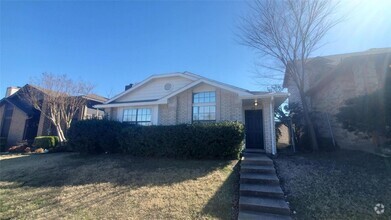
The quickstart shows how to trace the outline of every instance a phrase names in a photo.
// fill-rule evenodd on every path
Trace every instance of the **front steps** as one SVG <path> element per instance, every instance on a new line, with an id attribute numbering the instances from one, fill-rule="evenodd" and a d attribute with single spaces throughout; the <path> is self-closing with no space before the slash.
<path id="1" fill-rule="evenodd" d="M 241 163 L 240 180 L 239 214 L 238 219 L 242 220 L 249 219 L 266 219 L 264 220 L 290 219 L 290 210 L 288 205 L 284 199 L 284 194 L 279 184 L 279 180 L 276 174 L 273 161 L 265 155 L 264 151 L 260 150 L 246 150 L 243 154 Z"/>

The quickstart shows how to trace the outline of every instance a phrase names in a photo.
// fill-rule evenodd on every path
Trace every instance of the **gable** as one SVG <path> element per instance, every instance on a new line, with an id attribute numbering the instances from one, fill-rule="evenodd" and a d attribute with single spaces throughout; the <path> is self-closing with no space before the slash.
<path id="1" fill-rule="evenodd" d="M 170 94 L 180 89 L 193 82 L 191 79 L 179 76 L 173 76 L 169 77 L 164 77 L 152 79 L 141 86 L 126 94 L 117 98 L 117 99 L 111 102 L 112 103 L 119 102 L 138 101 L 153 100 L 157 100 Z"/>

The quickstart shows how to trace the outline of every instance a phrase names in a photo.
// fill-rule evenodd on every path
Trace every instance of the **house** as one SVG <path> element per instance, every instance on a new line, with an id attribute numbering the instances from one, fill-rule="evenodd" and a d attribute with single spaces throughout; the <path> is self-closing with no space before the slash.
<path id="1" fill-rule="evenodd" d="M 356 134 L 343 129 L 341 124 L 337 121 L 335 115 L 339 112 L 339 108 L 343 106 L 346 100 L 355 97 L 373 92 L 383 87 L 385 78 L 387 73 L 391 67 L 391 48 L 383 48 L 379 49 L 371 49 L 366 51 L 346 54 L 341 54 L 312 58 L 307 61 L 307 79 L 305 93 L 308 99 L 309 107 L 315 114 L 315 127 L 318 137 L 331 139 L 342 148 L 360 150 L 374 152 L 376 148 L 374 141 L 368 138 L 366 134 L 360 133 Z M 297 88 L 286 72 L 283 84 L 290 94 L 289 103 L 300 102 L 300 98 Z"/>
<path id="2" fill-rule="evenodd" d="M 49 135 L 56 135 L 56 129 L 49 119 L 48 119 L 39 111 L 35 109 L 29 101 L 27 101 L 24 91 L 33 90 L 35 95 L 39 96 L 39 99 L 43 99 L 46 90 L 28 84 L 22 87 L 8 87 L 6 93 L 6 97 L 0 100 L 0 137 L 7 139 L 7 146 L 15 145 L 23 140 L 33 141 L 36 136 Z M 108 100 L 103 97 L 93 94 L 82 97 L 87 100 L 85 105 L 74 120 L 78 120 L 103 117 L 104 113 L 103 111 L 93 108 L 93 105 L 100 104 Z"/>
<path id="3" fill-rule="evenodd" d="M 274 124 L 274 107 L 279 105 L 288 97 L 287 93 L 264 92 L 256 91 L 250 91 L 203 77 L 189 72 L 175 73 L 158 75 L 154 75 L 137 84 L 126 86 L 126 90 L 102 104 L 94 106 L 104 110 L 110 119 L 140 125 L 165 125 L 186 124 L 202 122 L 239 121 L 244 123 L 246 127 L 246 148 L 265 149 L 266 153 L 276 154 L 276 142 Z"/>

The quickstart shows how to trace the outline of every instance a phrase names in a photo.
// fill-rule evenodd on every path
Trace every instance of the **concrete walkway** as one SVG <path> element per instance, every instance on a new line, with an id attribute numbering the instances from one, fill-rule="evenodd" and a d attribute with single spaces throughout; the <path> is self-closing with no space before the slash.
<path id="1" fill-rule="evenodd" d="M 278 177 L 277 177 L 273 162 L 270 158 L 266 156 L 264 152 L 260 150 L 246 150 L 243 155 L 241 163 L 240 178 L 239 214 L 238 219 L 241 220 L 259 219 L 266 220 L 275 220 L 279 219 L 283 220 L 287 219 L 291 219 L 290 214 L 290 209 L 284 198 L 284 194 L 280 186 Z"/>

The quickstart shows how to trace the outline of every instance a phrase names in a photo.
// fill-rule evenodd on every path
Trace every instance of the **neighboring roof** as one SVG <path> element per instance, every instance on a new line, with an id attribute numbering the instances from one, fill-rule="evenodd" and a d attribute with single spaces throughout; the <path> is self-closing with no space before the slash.
<path id="1" fill-rule="evenodd" d="M 0 106 L 6 103 L 8 103 L 12 104 L 27 114 L 37 113 L 34 111 L 36 111 L 28 101 L 23 99 L 23 92 L 27 89 L 34 89 L 46 95 L 50 95 L 50 90 L 44 89 L 38 86 L 29 84 L 26 84 L 13 94 L 0 100 Z M 83 98 L 101 103 L 103 103 L 108 100 L 107 99 L 107 98 L 100 96 L 96 94 L 89 94 L 85 96 L 82 96 Z"/>
<path id="2" fill-rule="evenodd" d="M 321 74 L 317 77 L 320 79 L 312 83 L 311 87 L 306 91 L 307 94 L 311 94 L 318 91 L 322 88 L 326 86 L 332 81 L 336 79 L 337 77 L 345 74 L 351 72 L 352 66 L 356 66 L 363 62 L 367 62 L 365 60 L 369 59 L 374 62 L 375 68 L 379 68 L 385 70 L 387 69 L 391 62 L 391 51 L 386 53 L 370 54 L 354 56 L 345 58 L 332 69 L 334 70 Z M 378 73 L 382 73 L 381 69 Z"/>
<path id="3" fill-rule="evenodd" d="M 86 99 L 95 101 L 104 103 L 105 102 L 108 100 L 107 98 L 93 93 L 86 95 L 81 96 Z M 42 88 L 38 86 L 29 84 L 26 84 L 42 92 L 47 95 L 51 95 L 49 94 L 53 92 L 52 91 L 47 89 Z"/>
<path id="4" fill-rule="evenodd" d="M 385 54 L 391 54 L 391 48 L 373 48 L 365 51 L 349 53 L 323 56 L 319 56 L 308 59 L 307 65 L 313 66 L 320 65 L 329 65 L 333 70 L 329 71 L 329 73 L 327 74 L 319 74 L 316 76 L 311 77 L 315 79 L 316 79 L 317 84 L 322 82 L 323 80 L 330 79 L 329 75 L 333 73 L 336 68 L 338 68 L 342 62 L 348 58 L 351 59 L 357 57 Z M 283 87 L 286 88 L 287 86 L 288 76 L 287 72 L 285 72 L 283 84 Z"/>
<path id="5" fill-rule="evenodd" d="M 328 60 L 332 62 L 332 64 L 336 65 L 342 62 L 342 60 L 349 57 L 360 56 L 372 55 L 379 54 L 387 53 L 391 53 L 391 48 L 373 48 L 365 51 L 349 53 L 342 54 L 338 54 L 325 56 L 319 56 L 312 59 L 318 58 L 320 57 Z"/>
<path id="6" fill-rule="evenodd" d="M 102 96 L 100 96 L 96 94 L 89 94 L 85 96 L 82 96 L 86 99 L 95 101 L 103 103 L 107 101 L 108 99 Z"/>
<path id="7" fill-rule="evenodd" d="M 9 96 L 0 100 L 0 106 L 5 105 L 3 104 L 9 103 L 15 106 L 24 112 L 29 115 L 33 114 L 37 114 L 38 112 L 29 102 L 22 97 L 23 93 L 22 95 L 23 89 L 21 89 Z M 26 85 L 22 88 L 28 87 L 28 85 Z"/>

